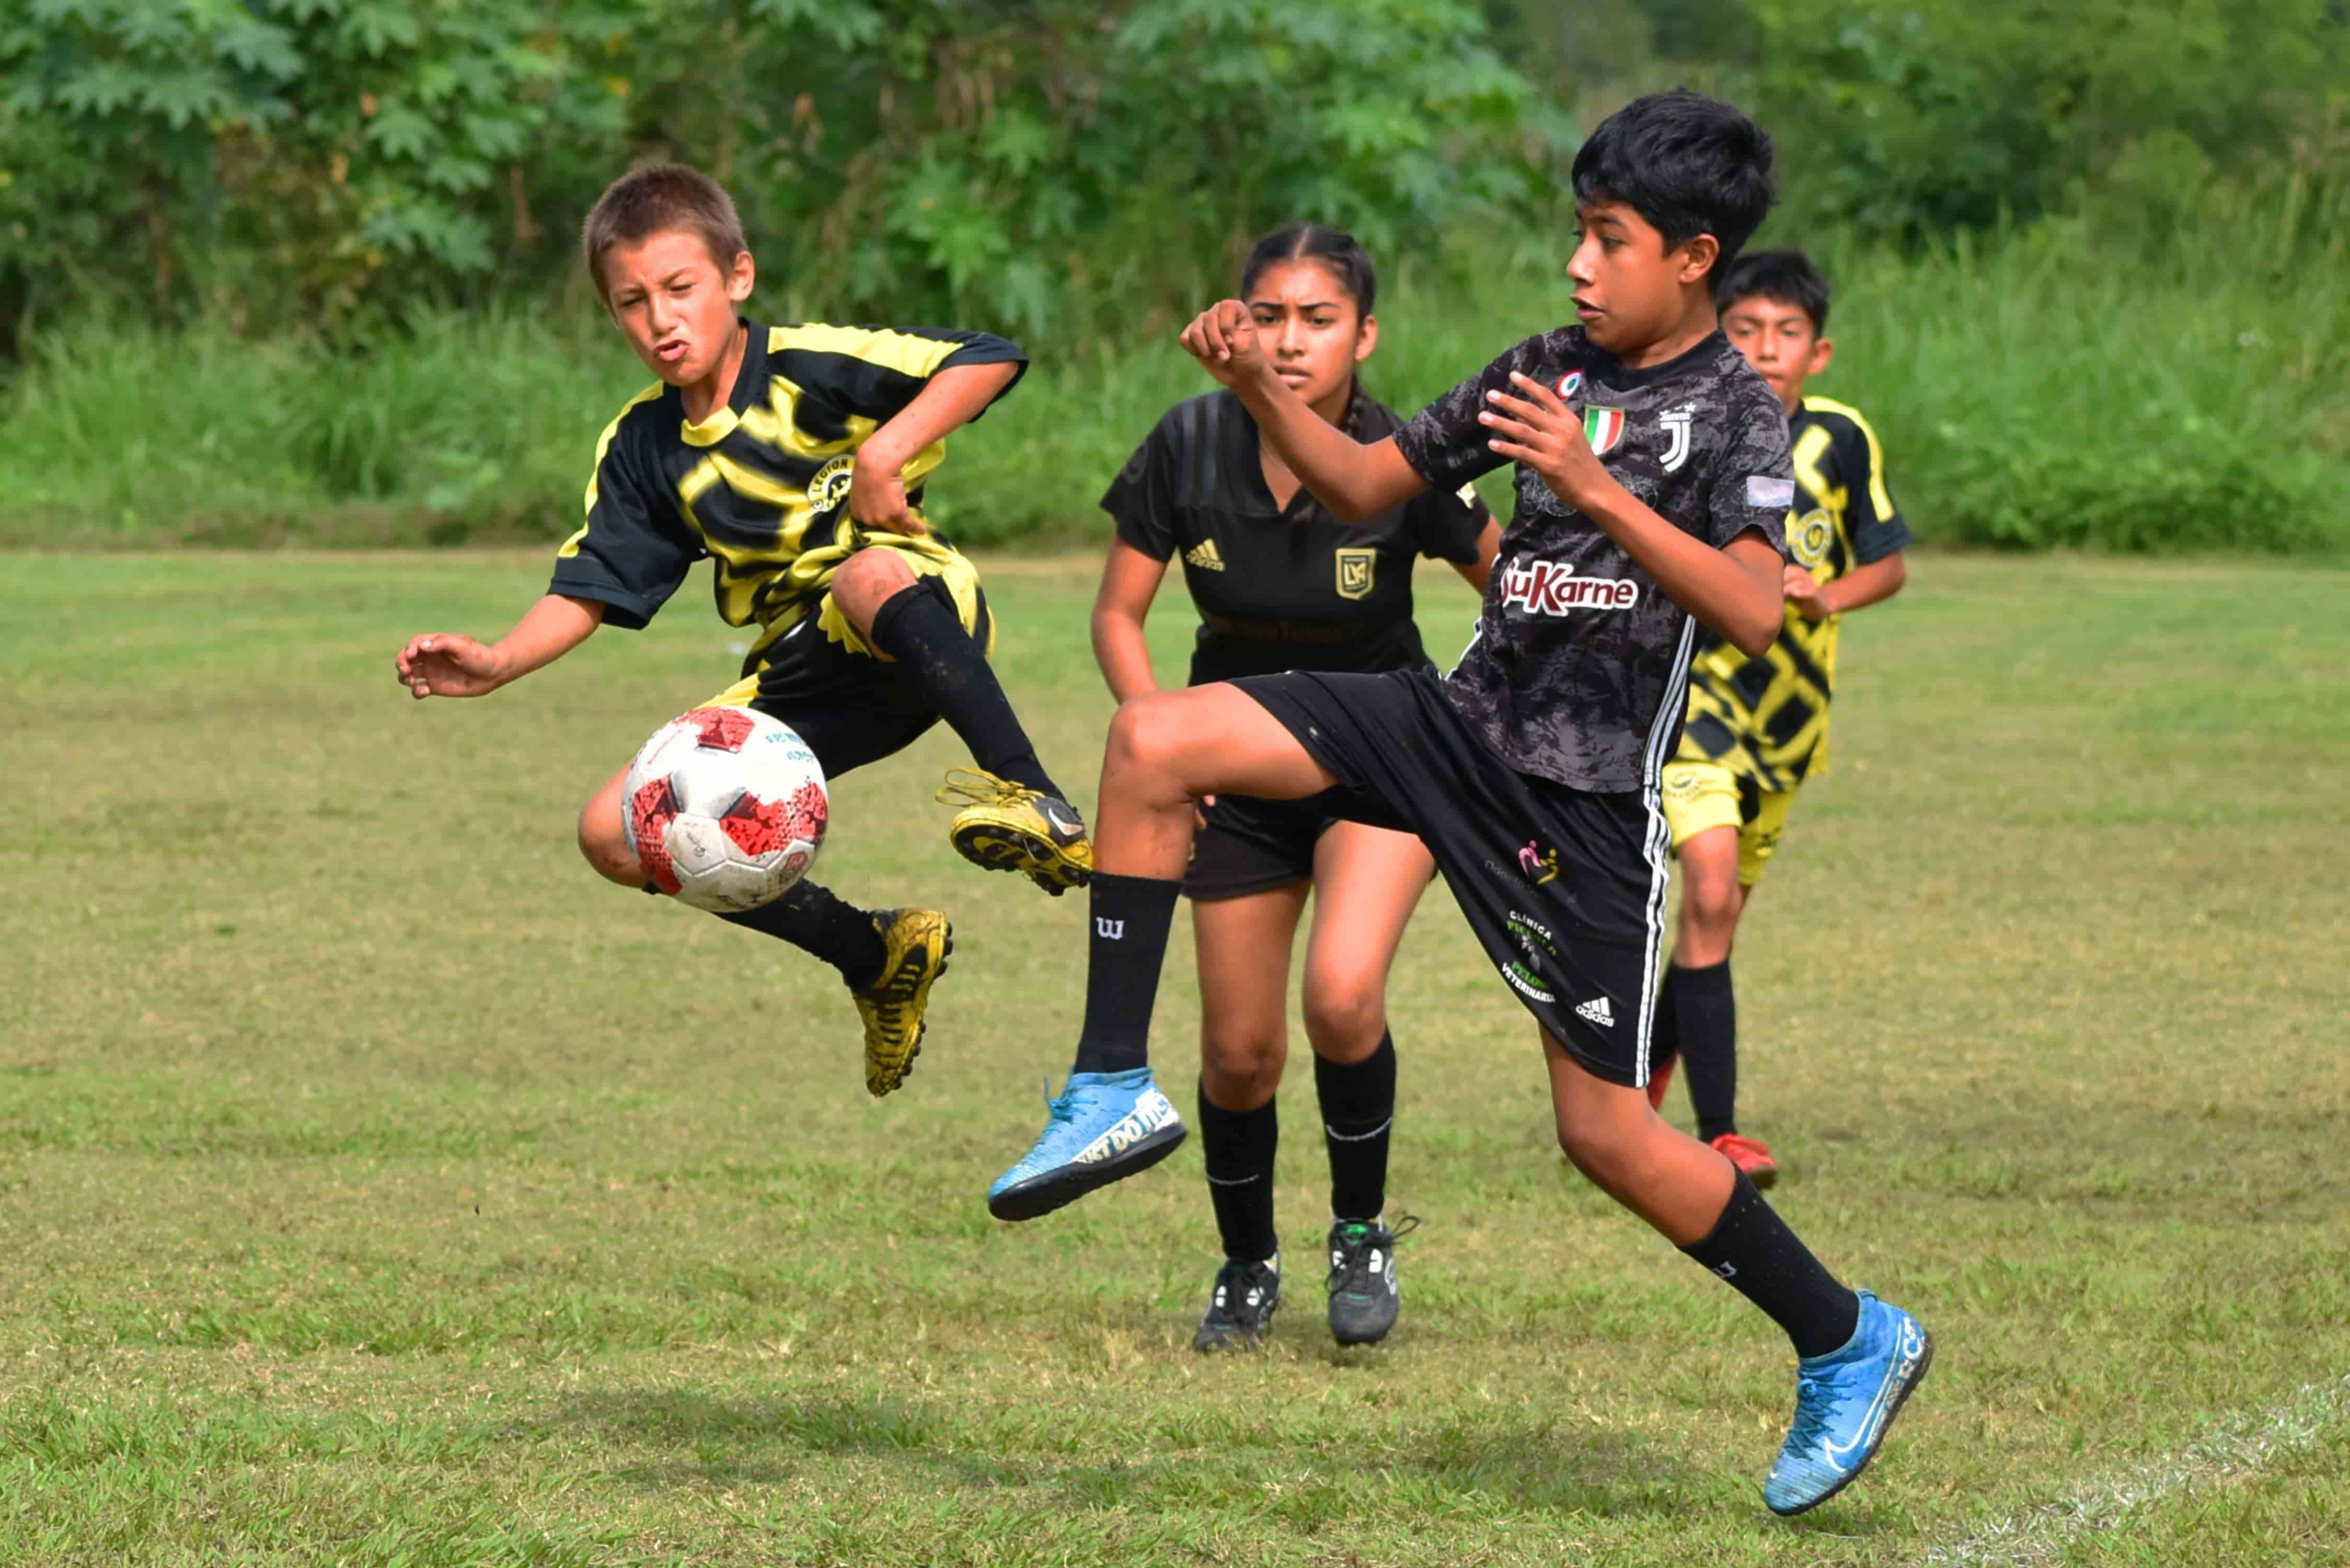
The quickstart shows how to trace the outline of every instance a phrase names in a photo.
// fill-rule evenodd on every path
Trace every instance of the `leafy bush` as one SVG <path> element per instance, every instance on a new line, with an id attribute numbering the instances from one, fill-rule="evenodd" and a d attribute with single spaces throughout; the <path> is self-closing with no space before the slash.
<path id="1" fill-rule="evenodd" d="M 2350 551 L 2350 299 L 2330 283 L 2345 272 L 2342 236 L 2281 268 L 2244 265 L 2244 255 L 2313 250 L 2287 203 L 2240 213 L 2227 240 L 2102 261 L 2087 217 L 1910 255 L 1848 242 L 1817 246 L 1835 283 L 1836 361 L 1818 389 L 1859 403 L 1879 427 L 1903 508 L 1926 541 L 2024 549 Z M 422 313 L 411 332 L 363 353 L 251 344 L 216 327 L 173 334 L 99 323 L 37 336 L 27 368 L 0 399 L 0 541 L 64 545 L 224 542 L 442 543 L 495 538 L 556 541 L 572 529 L 597 433 L 647 376 L 585 303 L 564 314 L 501 309 Z M 1161 411 L 1210 385 L 1165 333 L 1125 352 L 1082 357 L 1044 352 L 1021 389 L 976 430 L 953 437 L 931 509 L 960 539 L 986 544 L 1099 538 L 1101 489 Z M 1456 268 L 1399 268 L 1381 296 L 1382 347 L 1365 372 L 1373 392 L 1407 411 L 1452 384 L 1509 342 L 1564 317 L 1567 293 L 1555 264 L 1532 252 L 1456 280 Z"/>

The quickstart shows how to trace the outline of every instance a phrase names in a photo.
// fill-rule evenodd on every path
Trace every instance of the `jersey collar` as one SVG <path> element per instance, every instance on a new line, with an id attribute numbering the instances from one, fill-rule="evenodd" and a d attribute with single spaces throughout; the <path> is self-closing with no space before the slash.
<path id="1" fill-rule="evenodd" d="M 688 445 L 704 448 L 716 445 L 737 428 L 743 414 L 764 397 L 768 375 L 767 330 L 738 316 L 738 323 L 747 334 L 743 358 L 727 403 L 701 421 L 681 421 L 681 439 Z"/>

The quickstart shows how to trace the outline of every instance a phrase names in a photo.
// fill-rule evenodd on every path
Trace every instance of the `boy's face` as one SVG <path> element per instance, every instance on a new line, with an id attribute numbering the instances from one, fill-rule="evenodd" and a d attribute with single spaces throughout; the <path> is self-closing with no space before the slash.
<path id="1" fill-rule="evenodd" d="M 1617 354 L 1637 351 L 1669 336 L 1682 321 L 1687 310 L 1686 288 L 1702 278 L 1720 249 L 1713 236 L 1704 234 L 1668 249 L 1660 233 L 1627 203 L 1596 199 L 1577 203 L 1578 243 L 1566 266 L 1577 315 L 1593 344 Z"/>
<path id="2" fill-rule="evenodd" d="M 1732 301 L 1721 314 L 1723 331 L 1780 397 L 1783 404 L 1792 415 L 1800 402 L 1805 379 L 1827 368 L 1833 350 L 1832 341 L 1821 336 L 1810 314 L 1800 306 L 1752 295 Z"/>
<path id="3" fill-rule="evenodd" d="M 609 312 L 639 359 L 664 381 L 680 388 L 707 380 L 723 363 L 736 324 L 736 307 L 750 296 L 756 275 L 750 253 L 741 252 L 723 270 L 700 235 L 682 230 L 662 230 L 634 243 L 617 245 L 606 254 L 602 264 Z"/>

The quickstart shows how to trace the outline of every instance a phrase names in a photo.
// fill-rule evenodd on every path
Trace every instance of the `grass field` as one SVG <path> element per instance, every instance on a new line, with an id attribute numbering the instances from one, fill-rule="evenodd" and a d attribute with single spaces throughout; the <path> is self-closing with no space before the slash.
<path id="1" fill-rule="evenodd" d="M 1835 1268 L 1914 1308 L 1939 1338 L 1938 1366 L 1866 1481 L 1803 1521 L 1771 1520 L 1756 1492 L 1791 1405 L 1790 1355 L 1775 1330 L 1570 1173 L 1554 1146 L 1532 1031 L 1439 893 L 1412 931 L 1392 992 L 1404 1075 L 1392 1203 L 1428 1221 L 1405 1246 L 1406 1319 L 1386 1347 L 1337 1354 L 1319 1324 L 1320 1155 L 1297 1075 L 1280 1195 L 1294 1295 L 1266 1354 L 1209 1362 L 1187 1348 L 1215 1258 L 1195 1145 L 1151 1174 L 1027 1228 L 990 1221 L 982 1191 L 1040 1126 L 1039 1076 L 1063 1067 L 1080 1009 L 1082 908 L 954 861 L 927 789 L 960 755 L 945 735 L 839 784 L 824 879 L 863 901 L 936 900 L 961 930 L 920 1073 L 885 1103 L 862 1094 L 852 1015 L 833 981 L 765 942 L 596 883 L 569 846 L 574 805 L 661 719 L 723 684 L 735 660 L 694 585 L 650 633 L 602 637 L 565 665 L 484 703 L 411 705 L 390 680 L 390 652 L 411 630 L 501 628 L 545 580 L 536 556 L 8 556 L 0 574 L 0 718 L 25 791 L 0 857 L 0 1561 L 91 1563 L 2350 1563 L 2350 1033 L 2347 1029 L 2350 574 L 2284 567 L 1925 556 L 1903 597 L 1848 628 L 1836 770 L 1808 792 L 1739 953 L 1748 1126 L 1783 1151 L 1778 1203 Z M 1065 777 L 1090 774 L 1107 711 L 1083 636 L 1091 563 L 1027 561 L 992 569 L 1008 680 Z M 1182 940 L 1158 1015 L 1161 1071 L 1188 1106 L 1195 992 Z M 1466 631 L 1464 595 L 1431 581 L 1422 608 L 1440 650 Z M 1154 627 L 1170 675 L 1183 625 Z"/>

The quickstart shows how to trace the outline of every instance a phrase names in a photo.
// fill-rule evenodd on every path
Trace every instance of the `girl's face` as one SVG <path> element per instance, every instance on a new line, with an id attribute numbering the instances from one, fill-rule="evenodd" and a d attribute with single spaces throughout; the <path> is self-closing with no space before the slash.
<path id="1" fill-rule="evenodd" d="M 1357 365 L 1374 351 L 1378 335 L 1376 317 L 1362 316 L 1357 302 L 1331 268 L 1314 259 L 1299 259 L 1271 264 L 1259 274 L 1246 293 L 1258 337 L 1274 373 L 1306 402 L 1334 419 L 1328 405 L 1335 401 L 1340 412 Z"/>

